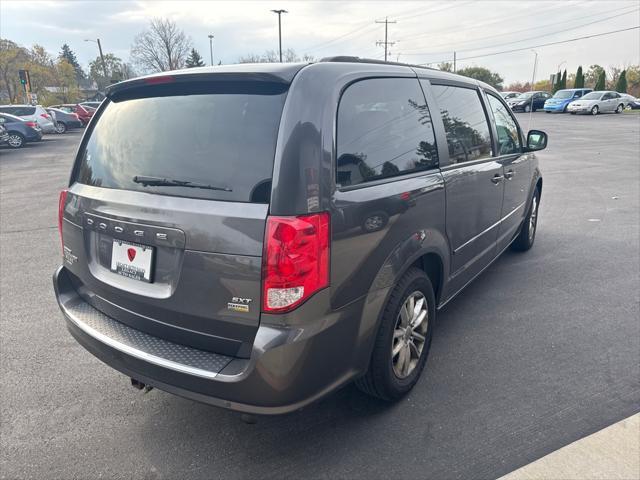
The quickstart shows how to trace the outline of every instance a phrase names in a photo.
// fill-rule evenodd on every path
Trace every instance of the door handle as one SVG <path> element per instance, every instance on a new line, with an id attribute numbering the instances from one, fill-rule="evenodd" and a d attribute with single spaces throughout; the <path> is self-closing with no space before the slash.
<path id="1" fill-rule="evenodd" d="M 515 174 L 516 173 L 512 170 L 508 170 L 504 175 L 504 179 L 505 178 L 509 180 L 513 178 Z"/>
<path id="2" fill-rule="evenodd" d="M 493 176 L 495 177 L 490 178 L 492 179 L 490 180 L 495 184 L 497 184 L 501 182 L 504 178 L 504 176 L 499 174 L 497 174 Z"/>

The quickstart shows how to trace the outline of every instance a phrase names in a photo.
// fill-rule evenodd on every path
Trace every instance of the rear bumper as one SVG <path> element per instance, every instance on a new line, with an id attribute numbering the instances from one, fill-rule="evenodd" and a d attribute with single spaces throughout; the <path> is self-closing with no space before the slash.
<path id="1" fill-rule="evenodd" d="M 275 316 L 264 315 L 257 333 L 250 358 L 244 359 L 217 354 L 166 341 L 131 328 L 106 316 L 83 300 L 74 289 L 65 268 L 61 266 L 54 274 L 54 288 L 69 331 L 82 346 L 109 366 L 144 383 L 181 396 L 220 407 L 254 414 L 281 414 L 299 409 L 345 384 L 361 372 L 364 356 L 370 354 L 360 329 L 358 319 L 362 314 L 364 298 L 333 312 L 325 312 L 329 304 L 329 290 L 320 292 L 291 314 Z"/>

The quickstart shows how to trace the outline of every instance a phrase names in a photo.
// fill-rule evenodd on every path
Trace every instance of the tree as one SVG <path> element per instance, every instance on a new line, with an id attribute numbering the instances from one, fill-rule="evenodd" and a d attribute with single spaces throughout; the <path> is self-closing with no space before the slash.
<path id="1" fill-rule="evenodd" d="M 640 97 L 640 65 L 633 65 L 628 67 L 627 66 L 625 77 L 627 84 L 627 93 L 628 93 L 636 97 Z"/>
<path id="2" fill-rule="evenodd" d="M 567 73 L 566 68 L 563 72 L 560 84 L 561 89 L 566 89 L 567 83 Z"/>
<path id="3" fill-rule="evenodd" d="M 82 68 L 78 62 L 74 52 L 70 48 L 66 43 L 62 45 L 60 55 L 59 53 L 59 58 L 67 61 L 74 69 L 77 82 L 85 78 L 85 73 Z"/>
<path id="4" fill-rule="evenodd" d="M 99 91 L 103 89 L 107 86 L 115 82 L 127 79 L 136 75 L 130 65 L 124 62 L 118 57 L 110 53 L 104 54 L 104 61 L 107 77 L 105 77 L 101 57 L 99 56 L 94 60 L 89 63 L 89 76 L 97 83 Z"/>
<path id="5" fill-rule="evenodd" d="M 594 88 L 596 91 L 605 90 L 606 86 L 606 75 L 604 69 L 600 71 L 597 81 Z"/>
<path id="6" fill-rule="evenodd" d="M 178 28 L 176 23 L 168 19 L 155 18 L 151 21 L 148 29 L 137 35 L 131 48 L 131 58 L 143 71 L 158 72 L 179 69 L 183 67 L 192 45 L 191 39 L 182 30 Z"/>
<path id="7" fill-rule="evenodd" d="M 590 66 L 585 75 L 585 86 L 595 86 L 599 77 L 600 77 L 601 72 L 604 72 L 604 68 L 599 65 L 595 64 Z"/>
<path id="8" fill-rule="evenodd" d="M 584 88 L 584 77 L 582 69 L 582 66 L 579 66 L 577 70 L 574 84 L 574 88 Z"/>
<path id="9" fill-rule="evenodd" d="M 467 67 L 457 71 L 458 74 L 479 80 L 484 82 L 490 85 L 499 90 L 502 90 L 503 79 L 498 73 L 492 72 L 488 69 L 483 67 Z"/>
<path id="10" fill-rule="evenodd" d="M 2 85 L 6 90 L 9 102 L 15 102 L 22 89 L 19 81 L 18 70 L 25 68 L 29 60 L 29 54 L 28 50 L 7 39 L 0 39 L 0 78 Z"/>
<path id="11" fill-rule="evenodd" d="M 453 72 L 453 64 L 450 62 L 442 62 L 437 65 L 437 68 L 442 71 L 449 72 Z"/>
<path id="12" fill-rule="evenodd" d="M 238 63 L 279 63 L 279 54 L 274 50 L 267 50 L 262 55 L 253 53 L 245 55 L 239 58 Z M 293 49 L 288 49 L 283 52 L 283 63 L 304 62 L 310 62 L 314 60 L 313 56 L 305 54 L 300 58 Z"/>
<path id="13" fill-rule="evenodd" d="M 627 89 L 626 70 L 623 70 L 620 74 L 616 84 L 615 90 L 620 93 L 627 93 Z"/>
<path id="14" fill-rule="evenodd" d="M 185 65 L 187 68 L 200 67 L 204 66 L 205 65 L 198 51 L 193 48 L 192 48 L 189 56 L 186 60 Z"/>
<path id="15" fill-rule="evenodd" d="M 504 88 L 505 91 L 524 92 L 530 91 L 531 90 L 531 86 L 530 82 L 521 82 L 517 81 L 510 84 L 505 87 Z"/>

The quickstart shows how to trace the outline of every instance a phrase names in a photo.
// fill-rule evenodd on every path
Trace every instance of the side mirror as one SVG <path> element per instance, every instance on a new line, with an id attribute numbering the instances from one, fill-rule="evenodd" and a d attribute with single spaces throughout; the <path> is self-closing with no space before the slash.
<path id="1" fill-rule="evenodd" d="M 527 142 L 526 151 L 537 151 L 545 149 L 547 145 L 548 138 L 546 133 L 542 131 L 538 130 L 529 130 L 527 137 Z"/>

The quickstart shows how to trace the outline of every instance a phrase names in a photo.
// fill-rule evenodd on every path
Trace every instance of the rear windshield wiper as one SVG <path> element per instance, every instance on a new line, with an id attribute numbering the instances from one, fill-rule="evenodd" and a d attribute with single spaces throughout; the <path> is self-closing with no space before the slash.
<path id="1" fill-rule="evenodd" d="M 138 183 L 144 186 L 169 186 L 206 189 L 213 190 L 230 192 L 234 191 L 230 188 L 225 186 L 218 186 L 188 181 L 180 180 L 149 176 L 133 176 L 133 182 Z"/>

